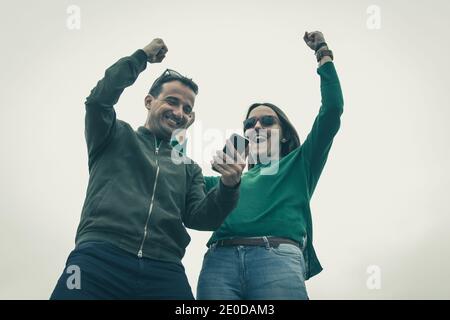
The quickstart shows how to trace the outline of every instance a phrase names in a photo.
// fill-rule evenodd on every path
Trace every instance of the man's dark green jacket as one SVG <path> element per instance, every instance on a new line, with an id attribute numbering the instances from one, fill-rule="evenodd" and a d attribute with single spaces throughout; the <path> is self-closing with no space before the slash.
<path id="1" fill-rule="evenodd" d="M 183 256 L 190 239 L 185 227 L 201 230 L 214 230 L 218 228 L 237 203 L 239 188 L 229 188 L 221 183 L 215 188 L 206 193 L 201 168 L 191 160 L 190 164 L 172 160 L 172 156 L 178 154 L 168 141 L 158 139 L 144 126 L 135 131 L 126 122 L 118 120 L 113 107 L 117 102 L 124 89 L 134 83 L 140 73 L 146 68 L 147 56 L 141 49 L 132 55 L 121 59 L 106 70 L 104 78 L 100 80 L 86 100 L 85 135 L 88 149 L 89 169 L 89 183 L 76 238 L 76 244 L 87 241 L 107 241 L 137 256 L 179 263 Z"/>

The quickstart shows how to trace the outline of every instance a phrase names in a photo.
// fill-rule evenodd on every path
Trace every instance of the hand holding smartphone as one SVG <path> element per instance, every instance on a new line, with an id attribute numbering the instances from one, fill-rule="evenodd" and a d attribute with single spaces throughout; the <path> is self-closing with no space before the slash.
<path id="1" fill-rule="evenodd" d="M 231 149 L 227 147 L 227 145 L 224 146 L 223 151 L 228 156 L 236 161 L 237 160 L 236 151 L 240 156 L 245 159 L 246 150 L 248 146 L 249 142 L 250 141 L 246 138 L 240 135 L 236 134 L 232 134 L 229 139 L 232 143 L 234 148 L 234 150 L 228 150 Z M 219 172 L 216 168 L 212 167 L 213 171 Z"/>

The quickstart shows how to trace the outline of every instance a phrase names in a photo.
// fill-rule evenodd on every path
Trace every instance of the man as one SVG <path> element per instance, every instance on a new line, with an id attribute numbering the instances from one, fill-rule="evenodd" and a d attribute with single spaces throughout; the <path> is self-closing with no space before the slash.
<path id="1" fill-rule="evenodd" d="M 245 164 L 222 163 L 214 165 L 222 174 L 219 186 L 206 194 L 201 170 L 197 164 L 175 163 L 171 158 L 173 151 L 170 141 L 174 131 L 188 127 L 198 88 L 193 81 L 172 70 L 166 70 L 153 84 L 144 102 L 148 112 L 145 125 L 134 131 L 126 122 L 118 120 L 113 107 L 125 88 L 133 84 L 146 65 L 161 62 L 168 50 L 162 39 L 154 39 L 150 44 L 128 57 L 123 58 L 110 67 L 86 100 L 85 136 L 87 141 L 90 177 L 85 201 L 76 237 L 76 246 L 67 260 L 66 267 L 50 299 L 194 299 L 181 262 L 190 239 L 185 227 L 201 230 L 214 230 L 219 227 L 229 212 L 236 206 L 241 173 Z"/>

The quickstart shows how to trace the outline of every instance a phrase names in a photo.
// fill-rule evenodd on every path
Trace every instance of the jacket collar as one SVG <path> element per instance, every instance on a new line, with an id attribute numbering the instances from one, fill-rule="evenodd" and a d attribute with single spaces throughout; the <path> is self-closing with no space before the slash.
<path id="1" fill-rule="evenodd" d="M 180 151 L 184 153 L 185 143 L 181 145 L 179 143 L 177 140 L 163 140 L 159 138 L 154 135 L 149 129 L 143 126 L 139 126 L 137 132 L 138 130 L 138 133 L 144 136 L 154 142 L 156 137 L 157 144 L 158 143 L 162 142 L 160 141 L 167 142 L 167 145 L 171 148 L 175 148 L 175 147 Z"/>
<path id="2" fill-rule="evenodd" d="M 137 131 L 141 134 L 142 134 L 146 136 L 151 137 L 153 138 L 154 136 L 152 132 L 150 130 L 143 126 L 140 126 Z"/>

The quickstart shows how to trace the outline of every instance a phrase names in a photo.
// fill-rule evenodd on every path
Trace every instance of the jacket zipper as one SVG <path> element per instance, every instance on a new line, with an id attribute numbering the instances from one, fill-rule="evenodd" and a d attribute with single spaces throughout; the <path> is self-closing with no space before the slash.
<path id="1" fill-rule="evenodd" d="M 156 165 L 157 166 L 154 184 L 153 188 L 153 192 L 151 200 L 147 218 L 144 228 L 144 233 L 143 237 L 138 253 L 138 258 L 142 258 L 143 256 L 143 248 L 148 232 L 148 224 L 153 207 L 155 194 L 159 172 L 159 165 L 158 156 L 159 150 L 162 142 L 161 140 L 158 146 L 156 138 L 155 136 L 155 145 Z"/>

